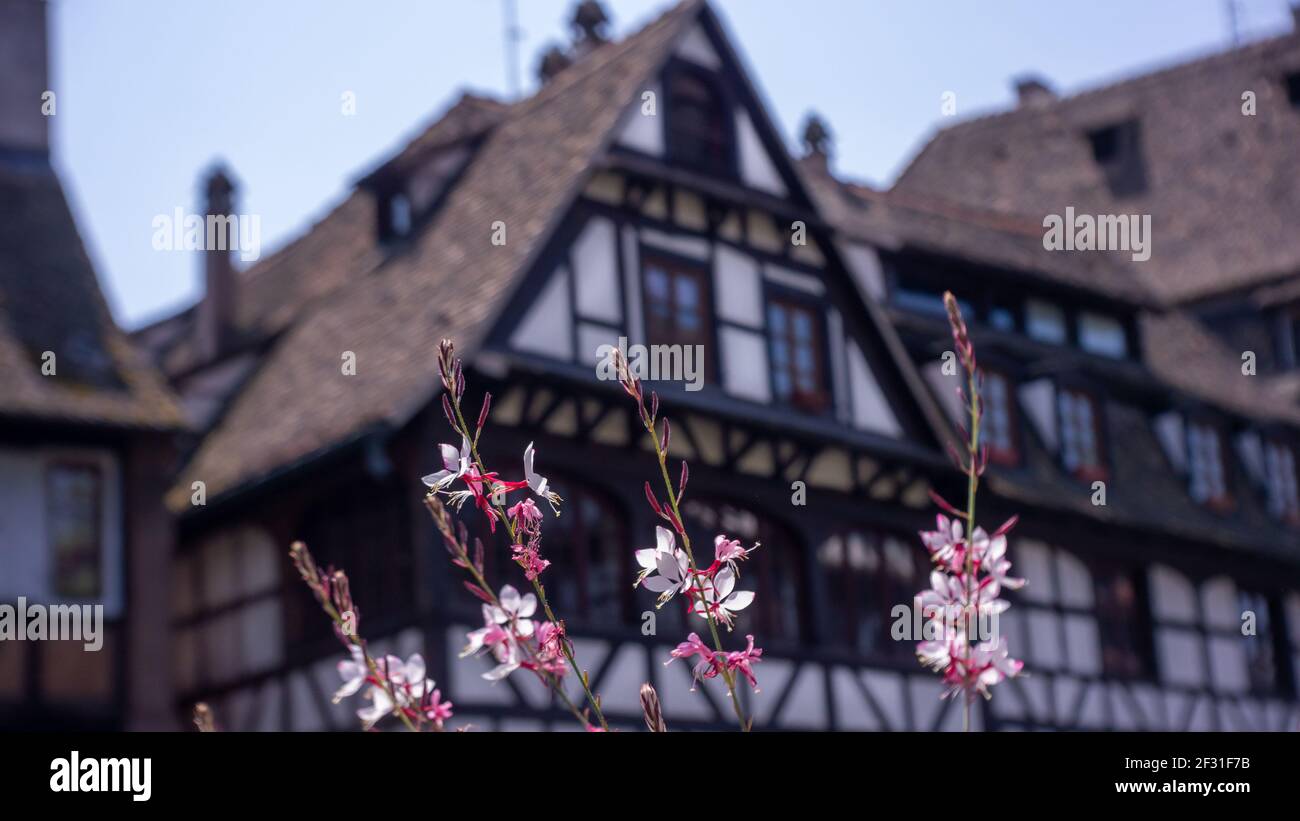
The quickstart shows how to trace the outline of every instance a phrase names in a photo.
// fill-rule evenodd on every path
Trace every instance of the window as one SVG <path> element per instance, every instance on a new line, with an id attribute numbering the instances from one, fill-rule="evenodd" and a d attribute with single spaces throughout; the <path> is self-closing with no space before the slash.
<path id="1" fill-rule="evenodd" d="M 1039 300 L 1029 300 L 1026 304 L 1026 332 L 1032 339 L 1053 344 L 1064 344 L 1067 340 L 1067 331 L 1064 312 L 1059 306 Z"/>
<path id="2" fill-rule="evenodd" d="M 49 466 L 46 477 L 46 527 L 53 571 L 52 588 L 58 596 L 81 599 L 94 598 L 102 595 L 101 559 L 102 533 L 102 481 L 99 467 L 90 464 L 60 463 Z"/>
<path id="3" fill-rule="evenodd" d="M 822 333 L 819 313 L 809 305 L 785 299 L 773 299 L 768 306 L 768 328 L 774 393 L 778 401 L 811 413 L 820 413 L 827 409 L 830 400 L 825 385 L 825 372 L 822 354 Z"/>
<path id="4" fill-rule="evenodd" d="M 414 614 L 415 583 L 407 526 L 409 514 L 404 501 L 409 495 L 393 484 L 372 482 L 350 486 L 311 505 L 295 533 L 307 544 L 321 569 L 332 567 L 346 571 L 364 634 L 373 635 Z M 331 634 L 329 619 L 323 619 L 311 593 L 291 574 L 287 577 L 286 642 L 291 652 L 304 642 L 325 641 Z M 299 652 L 310 653 L 314 648 L 305 645 Z"/>
<path id="5" fill-rule="evenodd" d="M 1289 309 L 1284 309 L 1278 313 L 1276 328 L 1278 353 L 1280 366 L 1287 369 L 1300 368 L 1300 307 L 1293 307 Z"/>
<path id="6" fill-rule="evenodd" d="M 1004 305 L 994 305 L 989 309 L 988 322 L 991 327 L 1004 331 L 1013 332 L 1017 329 L 1017 317 L 1016 312 L 1012 307 Z"/>
<path id="7" fill-rule="evenodd" d="M 802 557 L 797 540 L 784 528 L 764 516 L 736 504 L 702 500 L 687 500 L 683 510 L 697 560 L 705 567 L 712 558 L 712 540 L 718 533 L 740 540 L 747 546 L 760 541 L 761 547 L 742 566 L 737 588 L 756 592 L 755 602 L 739 614 L 735 628 L 737 634 L 753 633 L 781 641 L 793 642 L 806 638 L 807 597 L 805 591 Z M 697 629 L 702 620 L 692 616 L 692 629 Z"/>
<path id="8" fill-rule="evenodd" d="M 913 597 L 926 586 L 928 568 L 922 551 L 894 536 L 853 529 L 832 535 L 818 548 L 817 563 L 829 597 L 828 610 L 832 618 L 830 640 L 844 644 L 875 659 L 907 660 L 915 654 L 915 643 L 895 641 L 892 637 L 893 609 L 901 604 L 913 607 Z"/>
<path id="9" fill-rule="evenodd" d="M 403 190 L 391 190 L 381 195 L 378 213 L 380 238 L 384 240 L 396 240 L 408 236 L 412 228 L 413 210 L 410 198 Z"/>
<path id="10" fill-rule="evenodd" d="M 983 386 L 981 394 L 983 409 L 982 427 L 983 431 L 982 441 L 988 447 L 988 457 L 990 462 L 1007 465 L 1015 464 L 1019 461 L 1016 432 L 1016 419 L 1013 395 L 1008 378 L 997 372 L 985 370 L 983 374 Z"/>
<path id="11" fill-rule="evenodd" d="M 1252 691 L 1259 695 L 1274 695 L 1289 692 L 1290 688 L 1285 658 L 1285 645 L 1283 637 L 1274 627 L 1275 610 L 1269 597 L 1261 593 L 1244 590 L 1238 590 L 1239 608 L 1243 614 L 1248 612 L 1254 615 L 1254 634 L 1242 636 L 1245 646 L 1248 675 Z"/>
<path id="12" fill-rule="evenodd" d="M 1272 515 L 1284 521 L 1300 524 L 1300 493 L 1297 489 L 1297 476 L 1295 450 L 1286 444 L 1272 439 L 1265 444 L 1264 462 L 1267 487 L 1268 509 Z"/>
<path id="13" fill-rule="evenodd" d="M 1284 79 L 1284 85 L 1289 103 L 1295 108 L 1300 109 L 1300 71 L 1289 73 Z"/>
<path id="14" fill-rule="evenodd" d="M 644 263 L 644 296 L 646 320 L 646 333 L 651 344 L 704 344 L 706 352 L 711 350 L 711 310 L 709 297 L 707 269 L 702 265 L 647 253 Z M 706 357 L 706 366 L 712 358 Z"/>
<path id="15" fill-rule="evenodd" d="M 1097 616 L 1103 673 L 1109 677 L 1127 679 L 1149 679 L 1154 677 L 1151 629 L 1142 574 L 1116 565 L 1097 564 L 1093 570 L 1097 607 Z"/>
<path id="16" fill-rule="evenodd" d="M 1073 389 L 1061 389 L 1058 394 L 1058 407 L 1062 460 L 1065 468 L 1078 478 L 1088 481 L 1105 478 L 1106 470 L 1102 455 L 1099 412 L 1097 401 L 1089 394 Z"/>
<path id="17" fill-rule="evenodd" d="M 667 140 L 670 157 L 676 162 L 687 167 L 721 176 L 733 176 L 731 141 L 730 108 L 725 102 L 718 88 L 716 79 L 707 72 L 679 65 L 668 73 L 668 103 Z"/>
<path id="18" fill-rule="evenodd" d="M 1118 197 L 1139 193 L 1145 189 L 1145 172 L 1141 147 L 1141 135 L 1138 121 L 1131 120 L 1088 131 L 1086 135 L 1093 158 L 1103 175 L 1111 194 Z"/>
<path id="19" fill-rule="evenodd" d="M 1218 428 L 1205 423 L 1191 422 L 1188 426 L 1188 457 L 1190 480 L 1190 493 L 1195 501 L 1213 507 L 1221 507 L 1229 503 L 1221 438 Z"/>
<path id="20" fill-rule="evenodd" d="M 595 625 L 612 626 L 631 622 L 635 591 L 628 580 L 634 576 L 623 525 L 627 518 L 615 502 L 595 488 L 562 479 L 554 481 L 554 489 L 564 498 L 563 514 L 555 519 L 549 514 L 543 533 L 542 556 L 553 563 L 546 573 L 550 578 L 563 579 L 565 583 L 547 587 L 557 611 L 569 619 Z"/>
<path id="21" fill-rule="evenodd" d="M 1086 351 L 1111 358 L 1122 359 L 1127 355 L 1127 338 L 1123 323 L 1113 317 L 1085 312 L 1079 318 L 1079 344 Z"/>

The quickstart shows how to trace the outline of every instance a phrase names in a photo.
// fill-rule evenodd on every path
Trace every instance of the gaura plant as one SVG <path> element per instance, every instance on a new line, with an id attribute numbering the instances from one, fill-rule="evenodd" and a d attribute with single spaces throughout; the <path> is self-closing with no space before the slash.
<path id="1" fill-rule="evenodd" d="M 944 301 L 958 360 L 962 363 L 966 386 L 958 389 L 969 425 L 959 426 L 964 442 L 963 453 L 950 447 L 950 456 L 967 478 L 967 497 L 965 510 L 958 509 L 931 490 L 932 499 L 949 515 L 938 514 L 936 530 L 919 534 L 934 565 L 930 580 L 931 588 L 919 594 L 919 604 L 939 628 L 940 636 L 919 643 L 916 654 L 923 665 L 941 674 L 945 687 L 943 698 L 960 695 L 963 700 L 963 731 L 971 730 L 971 707 L 977 694 L 991 699 L 990 687 L 1022 672 L 1023 662 L 1011 658 L 1005 636 L 981 636 L 979 627 L 1008 609 L 1009 603 L 999 597 L 1002 589 L 1019 589 L 1025 581 L 1008 575 L 1012 563 L 1006 558 L 1007 535 L 1018 519 L 1014 516 L 990 534 L 975 524 L 976 493 L 987 464 L 987 447 L 980 444 L 980 426 L 983 410 L 981 395 L 982 376 L 960 308 L 952 292 L 945 292 Z"/>

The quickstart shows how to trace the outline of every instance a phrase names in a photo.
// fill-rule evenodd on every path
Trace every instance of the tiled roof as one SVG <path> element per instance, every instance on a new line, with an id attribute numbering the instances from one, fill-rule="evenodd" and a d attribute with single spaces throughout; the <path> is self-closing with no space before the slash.
<path id="1" fill-rule="evenodd" d="M 1152 218 L 1152 256 L 1147 262 L 1132 263 L 1162 300 L 1173 303 L 1267 282 L 1300 272 L 1300 168 L 1295 147 L 1300 144 L 1300 110 L 1289 100 L 1283 77 L 1300 69 L 1300 36 L 1291 33 L 1072 96 L 1022 105 L 1011 111 L 968 121 L 939 131 L 913 160 L 894 185 L 895 192 L 943 197 L 989 210 L 1035 217 L 1062 213 L 1067 206 L 1089 214 L 1150 214 Z M 1138 122 L 1145 189 L 1133 194 L 1113 196 L 1085 135 L 1091 130 L 1131 120 Z M 1255 93 L 1256 114 L 1243 115 L 1243 93 Z"/>
<path id="2" fill-rule="evenodd" d="M 586 178 L 595 156 L 605 147 L 627 104 L 636 101 L 640 87 L 657 71 L 703 5 L 700 0 L 685 0 L 633 36 L 590 52 L 528 99 L 512 105 L 494 128 L 432 222 L 405 250 L 371 273 L 348 272 L 349 282 L 321 299 L 286 331 L 183 471 L 169 501 L 183 508 L 191 481 L 204 480 L 210 499 L 357 437 L 374 427 L 400 425 L 433 397 L 437 386 L 435 352 L 439 338 L 454 337 L 463 351 L 472 351 Z M 342 375 L 340 358 L 349 350 L 356 355 L 356 375 Z M 506 224 L 506 243 L 499 246 L 490 243 L 494 222 Z"/>
<path id="3" fill-rule="evenodd" d="M 0 313 L 0 367 L 5 383 L 0 392 L 0 415 L 83 424 L 155 429 L 175 429 L 184 425 L 176 400 L 154 368 L 117 327 L 106 304 L 55 172 L 43 162 L 0 166 Z M 43 375 L 41 368 L 45 351 L 54 353 L 54 375 Z"/>
<path id="4" fill-rule="evenodd" d="M 1045 277 L 1056 284 L 1136 305 L 1153 304 L 1154 298 L 1137 273 L 1105 253 L 1053 251 L 1044 249 L 1042 221 L 1000 213 L 931 195 L 897 191 L 884 192 L 836 179 L 821 160 L 809 157 L 800 162 L 802 175 L 815 195 L 822 213 L 844 234 L 890 250 L 912 249 L 973 259 L 1033 278 Z"/>

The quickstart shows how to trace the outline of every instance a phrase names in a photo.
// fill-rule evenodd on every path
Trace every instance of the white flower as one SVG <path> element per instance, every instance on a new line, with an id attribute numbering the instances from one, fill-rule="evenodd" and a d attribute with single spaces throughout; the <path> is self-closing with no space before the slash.
<path id="1" fill-rule="evenodd" d="M 371 687 L 366 696 L 371 702 L 371 706 L 362 708 L 357 711 L 357 716 L 362 722 L 363 729 L 369 730 L 380 720 L 394 711 L 394 706 L 393 702 L 384 689 L 379 687 Z"/>
<path id="2" fill-rule="evenodd" d="M 423 477 L 422 481 L 435 491 L 440 491 L 465 474 L 469 469 L 472 455 L 470 443 L 467 438 L 463 437 L 461 447 L 459 451 L 452 445 L 445 444 L 439 445 L 444 469 Z"/>
<path id="3" fill-rule="evenodd" d="M 537 607 L 537 598 L 531 593 L 521 596 L 516 588 L 510 585 L 504 585 L 498 597 L 500 607 L 484 604 L 482 610 L 485 626 L 468 634 L 468 643 L 461 653 L 462 658 L 488 648 L 499 664 L 481 677 L 494 682 L 507 676 L 521 665 L 520 640 L 532 636 L 535 630 L 535 624 L 531 618 Z"/>
<path id="4" fill-rule="evenodd" d="M 525 450 L 523 458 L 525 477 L 528 487 L 534 494 L 548 502 L 558 517 L 559 513 L 558 503 L 562 501 L 560 496 L 549 489 L 549 482 L 547 478 L 537 473 L 534 468 L 534 464 L 536 453 L 534 445 L 531 441 Z"/>
<path id="5" fill-rule="evenodd" d="M 732 628 L 735 614 L 749 606 L 754 599 L 755 594 L 751 591 L 733 591 L 735 584 L 735 573 L 727 566 L 719 571 L 714 578 L 712 584 L 704 588 L 705 608 L 696 603 L 691 611 L 705 618 L 709 612 L 730 630 Z"/>
<path id="6" fill-rule="evenodd" d="M 675 546 L 675 538 L 672 532 L 661 526 L 656 528 L 657 547 L 636 551 L 637 562 L 643 569 L 637 582 L 653 592 L 660 593 L 658 606 L 662 606 L 678 592 L 686 592 L 691 584 L 687 558 L 684 552 Z M 649 574 L 656 571 L 660 574 L 654 577 Z"/>
<path id="7" fill-rule="evenodd" d="M 353 645 L 351 649 L 351 659 L 338 662 L 337 668 L 344 684 L 337 690 L 332 699 L 334 703 L 338 703 L 343 699 L 356 693 L 365 682 L 368 671 L 362 650 L 359 646 Z"/>

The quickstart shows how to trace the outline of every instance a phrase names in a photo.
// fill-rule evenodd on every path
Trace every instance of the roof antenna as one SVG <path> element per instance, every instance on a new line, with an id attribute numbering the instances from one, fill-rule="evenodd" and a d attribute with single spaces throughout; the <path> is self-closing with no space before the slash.
<path id="1" fill-rule="evenodd" d="M 521 86 L 519 75 L 519 47 L 523 37 L 523 31 L 518 24 L 518 11 L 517 0 L 503 0 L 505 25 L 504 29 L 507 83 L 508 93 L 512 101 L 519 98 Z"/>

